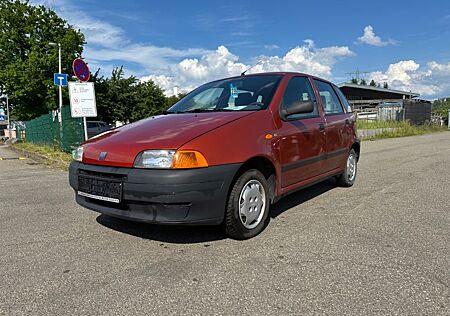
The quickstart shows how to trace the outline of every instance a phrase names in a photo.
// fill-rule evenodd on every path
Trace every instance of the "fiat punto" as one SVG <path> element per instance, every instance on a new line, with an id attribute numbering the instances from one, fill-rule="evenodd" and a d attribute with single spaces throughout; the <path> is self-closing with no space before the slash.
<path id="1" fill-rule="evenodd" d="M 338 87 L 326 80 L 300 73 L 264 73 L 240 76 L 214 81 L 200 86 L 162 114 L 111 130 L 89 140 L 76 150 L 74 161 L 70 165 L 69 179 L 78 203 L 91 210 L 128 220 L 163 224 L 222 225 L 227 235 L 237 239 L 251 238 L 261 232 L 269 222 L 269 206 L 289 193 L 334 176 L 340 186 L 351 187 L 355 181 L 360 150 L 355 128 L 355 117 L 348 102 Z"/>

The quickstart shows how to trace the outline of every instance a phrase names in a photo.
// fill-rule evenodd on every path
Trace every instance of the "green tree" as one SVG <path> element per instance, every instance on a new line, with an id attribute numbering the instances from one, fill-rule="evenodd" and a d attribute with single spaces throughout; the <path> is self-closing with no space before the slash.
<path id="1" fill-rule="evenodd" d="M 113 69 L 111 78 L 100 77 L 98 71 L 93 75 L 93 79 L 95 86 L 98 118 L 110 123 L 117 121 L 127 123 L 139 120 L 154 115 L 161 114 L 167 107 L 167 100 L 161 89 L 151 81 L 144 82 L 140 82 L 135 76 L 125 77 L 123 67 Z"/>
<path id="2" fill-rule="evenodd" d="M 70 75 L 73 59 L 80 56 L 83 50 L 84 36 L 80 31 L 75 29 L 53 11 L 42 6 L 31 6 L 28 1 L 12 0 L 0 0 L 0 92 L 8 94 L 12 105 L 12 116 L 21 120 L 28 120 L 58 107 L 58 88 L 53 85 L 53 73 L 58 72 L 58 49 L 49 46 L 49 42 L 60 43 L 62 48 L 62 72 Z M 65 102 L 68 103 L 68 96 L 67 89 L 63 89 Z"/>
<path id="3" fill-rule="evenodd" d="M 356 78 L 352 78 L 351 81 L 352 84 L 358 84 L 358 80 Z"/>
<path id="4" fill-rule="evenodd" d="M 434 112 L 441 115 L 445 117 L 448 117 L 448 112 L 450 108 L 450 96 L 449 98 L 445 98 L 439 99 L 434 101 L 432 107 Z"/>
<path id="5" fill-rule="evenodd" d="M 167 109 L 174 105 L 176 103 L 183 98 L 183 97 L 187 95 L 185 93 L 181 93 L 181 94 L 171 96 L 166 98 L 166 105 Z"/>
<path id="6" fill-rule="evenodd" d="M 151 116 L 159 115 L 160 114 L 167 109 L 167 100 L 162 90 L 159 86 L 155 85 L 153 81 L 150 80 L 142 83 L 140 82 L 136 85 L 137 95 L 138 97 L 137 102 L 133 109 L 131 117 L 131 121 L 135 121 Z"/>
<path id="7" fill-rule="evenodd" d="M 367 83 L 365 79 L 361 79 L 360 84 L 361 85 L 367 85 Z"/>
<path id="8" fill-rule="evenodd" d="M 387 82 L 384 82 L 383 84 L 383 88 L 388 89 L 389 87 Z"/>
<path id="9" fill-rule="evenodd" d="M 376 87 L 377 85 L 377 83 L 372 79 L 369 84 L 371 86 Z"/>

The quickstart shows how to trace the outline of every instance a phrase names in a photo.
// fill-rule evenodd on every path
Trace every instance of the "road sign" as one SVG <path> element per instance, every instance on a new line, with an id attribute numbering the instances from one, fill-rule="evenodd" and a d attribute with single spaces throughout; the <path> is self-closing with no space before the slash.
<path id="1" fill-rule="evenodd" d="M 96 101 L 95 96 L 94 83 L 90 82 L 69 82 L 69 92 L 71 111 L 71 117 L 96 117 L 97 115 Z"/>
<path id="2" fill-rule="evenodd" d="M 80 58 L 76 59 L 75 59 L 73 63 L 73 71 L 76 76 L 79 80 L 84 82 L 89 80 L 90 76 L 90 72 L 88 67 L 86 63 Z"/>
<path id="3" fill-rule="evenodd" d="M 68 80 L 68 76 L 69 75 L 65 74 L 54 73 L 54 84 L 58 86 L 67 86 Z"/>

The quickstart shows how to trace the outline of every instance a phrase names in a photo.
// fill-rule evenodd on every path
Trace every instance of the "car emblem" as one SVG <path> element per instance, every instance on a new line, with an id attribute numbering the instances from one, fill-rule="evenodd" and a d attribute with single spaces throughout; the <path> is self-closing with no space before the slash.
<path id="1" fill-rule="evenodd" d="M 107 153 L 108 152 L 101 152 L 99 156 L 99 161 L 101 161 L 105 160 Z"/>

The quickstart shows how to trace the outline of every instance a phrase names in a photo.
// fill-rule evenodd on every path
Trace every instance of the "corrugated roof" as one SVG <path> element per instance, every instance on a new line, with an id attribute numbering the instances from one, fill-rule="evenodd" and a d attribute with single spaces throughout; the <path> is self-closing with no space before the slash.
<path id="1" fill-rule="evenodd" d="M 375 91 L 392 93 L 414 97 L 418 97 L 421 94 L 412 92 L 389 89 L 367 85 L 363 85 L 348 83 L 343 83 L 338 85 L 339 88 L 347 87 L 350 88 L 354 88 L 364 90 L 370 90 Z"/>

